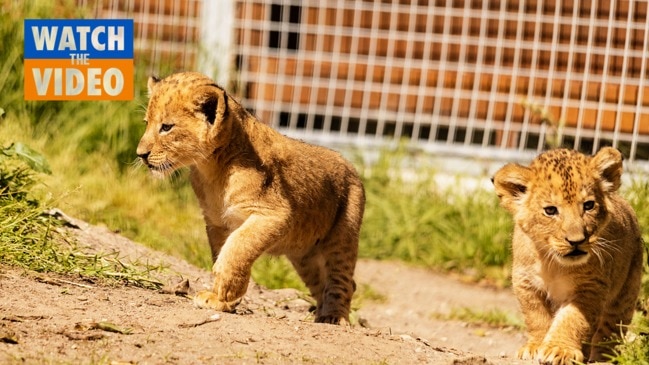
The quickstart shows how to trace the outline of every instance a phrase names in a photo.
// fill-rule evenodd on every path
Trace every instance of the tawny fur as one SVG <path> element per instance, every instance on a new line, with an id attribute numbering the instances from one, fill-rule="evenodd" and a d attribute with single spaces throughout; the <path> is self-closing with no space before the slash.
<path id="1" fill-rule="evenodd" d="M 642 270 L 643 246 L 635 213 L 626 201 L 617 194 L 623 169 L 621 153 L 607 146 L 591 157 L 564 148 L 540 154 L 528 167 L 513 164 L 506 165 L 495 174 L 493 181 L 502 206 L 512 213 L 515 225 L 513 240 L 513 287 L 527 324 L 528 342 L 517 352 L 520 358 L 555 364 L 571 364 L 575 361 L 592 361 L 605 360 L 605 354 L 611 353 L 611 342 L 623 333 L 633 314 L 639 292 Z"/>
<path id="2" fill-rule="evenodd" d="M 336 152 L 288 138 L 260 122 L 210 79 L 198 73 L 176 73 L 162 80 L 149 79 L 150 99 L 146 114 L 147 127 L 136 151 L 154 174 L 165 176 L 179 168 L 189 166 L 191 170 L 191 183 L 202 209 L 213 257 L 213 290 L 199 292 L 194 299 L 196 305 L 231 312 L 246 291 L 254 261 L 262 254 L 286 255 L 308 287 L 317 304 L 315 322 L 336 323 L 348 319 L 352 295 L 355 289 L 353 277 L 357 256 L 359 234 L 365 203 L 363 186 L 353 166 Z"/>

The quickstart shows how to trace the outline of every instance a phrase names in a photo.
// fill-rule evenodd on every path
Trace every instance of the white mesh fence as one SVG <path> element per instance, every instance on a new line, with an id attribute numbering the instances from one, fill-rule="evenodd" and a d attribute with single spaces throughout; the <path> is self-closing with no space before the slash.
<path id="1" fill-rule="evenodd" d="M 649 166 L 649 108 L 648 61 L 649 23 L 647 1 L 434 0 L 368 1 L 336 0 L 322 1 L 234 0 L 233 52 L 236 70 L 230 77 L 244 104 L 266 122 L 290 135 L 325 144 L 353 144 L 363 147 L 403 140 L 429 151 L 472 156 L 509 158 L 513 156 L 532 155 L 549 146 L 560 145 L 592 153 L 606 144 L 620 148 L 631 162 Z M 78 6 L 91 10 L 94 17 L 135 19 L 136 59 L 145 61 L 153 73 L 158 73 L 162 64 L 174 70 L 196 69 L 201 54 L 226 54 L 225 50 L 206 45 L 200 36 L 211 35 L 210 28 L 218 29 L 219 19 L 232 14 L 221 11 L 228 0 L 218 0 L 218 6 L 206 6 L 202 0 L 77 0 Z"/>
<path id="2" fill-rule="evenodd" d="M 364 146 L 404 139 L 426 150 L 485 157 L 533 154 L 552 145 L 571 147 L 590 153 L 605 145 L 619 147 L 631 162 L 643 165 L 649 160 L 649 86 L 647 82 L 647 43 L 649 39 L 647 1 L 562 1 L 518 0 L 394 1 L 306 1 L 257 0 L 235 2 L 234 40 L 237 70 L 235 84 L 243 102 L 262 119 L 287 134 L 322 143 L 346 143 Z"/>
<path id="3" fill-rule="evenodd" d="M 169 68 L 173 70 L 194 69 L 200 52 L 201 16 L 201 9 L 203 0 L 77 0 L 77 5 L 88 12 L 94 18 L 125 18 L 134 20 L 134 45 L 136 61 L 148 65 L 150 73 L 159 73 L 161 68 Z"/>

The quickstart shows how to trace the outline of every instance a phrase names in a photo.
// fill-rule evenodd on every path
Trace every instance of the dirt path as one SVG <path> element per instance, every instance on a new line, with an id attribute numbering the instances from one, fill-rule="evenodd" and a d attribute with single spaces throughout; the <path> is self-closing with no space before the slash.
<path id="1" fill-rule="evenodd" d="M 366 318 L 370 324 L 391 328 L 393 333 L 402 332 L 421 337 L 435 343 L 489 357 L 488 358 L 510 356 L 526 341 L 523 332 L 510 329 L 497 329 L 471 326 L 459 321 L 443 321 L 436 318 L 449 313 L 454 309 L 469 308 L 480 313 L 494 309 L 517 316 L 518 311 L 515 299 L 509 290 L 498 290 L 462 283 L 451 278 L 418 268 L 414 268 L 401 263 L 370 261 L 366 260 L 359 263 L 356 273 L 357 281 L 362 284 L 367 283 L 380 289 L 387 298 L 385 302 L 368 302 L 358 311 L 362 318 Z"/>
<path id="2" fill-rule="evenodd" d="M 508 357 L 523 341 L 522 333 L 475 328 L 456 321 L 435 320 L 430 314 L 470 303 L 480 308 L 494 307 L 515 311 L 515 305 L 510 293 L 465 285 L 445 277 L 396 263 L 361 261 L 358 266 L 357 283 L 366 284 L 387 297 L 385 302 L 365 302 L 358 313 L 370 328 L 335 326 L 311 323 L 308 313 L 309 304 L 294 290 L 268 290 L 252 284 L 236 315 L 193 308 L 189 298 L 131 287 L 109 287 L 71 277 L 28 273 L 0 264 L 0 364 L 78 363 L 83 364 L 267 364 L 290 363 L 327 364 L 528 364 Z M 170 268 L 159 279 L 172 284 L 188 278 L 192 290 L 209 285 L 209 273 L 177 259 L 147 249 L 105 229 L 80 224 L 84 229 L 75 231 L 80 241 L 90 249 L 105 252 L 117 250 L 130 259 L 164 264 Z"/>

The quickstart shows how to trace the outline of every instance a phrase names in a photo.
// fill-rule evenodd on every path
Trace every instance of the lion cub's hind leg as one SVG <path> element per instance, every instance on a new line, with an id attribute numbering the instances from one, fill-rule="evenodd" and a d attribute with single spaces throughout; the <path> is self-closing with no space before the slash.
<path id="1" fill-rule="evenodd" d="M 339 209 L 337 219 L 322 243 L 326 279 L 322 296 L 322 301 L 318 303 L 315 322 L 337 324 L 342 320 L 349 322 L 349 317 L 352 297 L 357 287 L 353 279 L 355 267 L 357 260 L 360 228 L 364 211 L 365 198 L 362 186 L 358 185 L 351 185 L 347 199 Z"/>
<path id="2" fill-rule="evenodd" d="M 322 299 L 318 304 L 315 322 L 337 324 L 342 320 L 349 322 L 349 316 L 352 296 L 355 290 L 355 284 L 353 277 L 357 259 L 360 222 L 353 219 L 358 215 L 350 209 L 353 205 L 346 208 L 345 213 L 341 215 L 327 235 L 321 243 L 324 266 L 325 280 L 322 295 Z"/>
<path id="3" fill-rule="evenodd" d="M 358 240 L 358 233 L 349 233 L 349 227 L 335 226 L 326 237 L 317 241 L 311 250 L 303 256 L 298 258 L 289 258 L 300 276 L 306 284 L 317 303 L 315 314 L 315 322 L 322 323 L 338 324 L 343 320 L 348 322 L 352 296 L 355 290 L 355 284 L 353 278 L 357 254 Z"/>
<path id="4" fill-rule="evenodd" d="M 322 300 L 318 305 L 315 322 L 337 324 L 342 320 L 349 322 L 349 316 L 352 297 L 356 287 L 353 277 L 357 253 L 356 248 L 349 247 L 345 248 L 342 244 L 336 249 L 329 251 L 325 259 L 325 267 L 327 276 L 322 296 Z"/>
<path id="5" fill-rule="evenodd" d="M 307 252 L 304 256 L 298 257 L 288 257 L 297 272 L 308 288 L 313 299 L 319 304 L 322 302 L 322 295 L 326 279 L 325 268 L 325 261 L 319 246 L 320 242 L 318 240 L 313 248 Z"/>

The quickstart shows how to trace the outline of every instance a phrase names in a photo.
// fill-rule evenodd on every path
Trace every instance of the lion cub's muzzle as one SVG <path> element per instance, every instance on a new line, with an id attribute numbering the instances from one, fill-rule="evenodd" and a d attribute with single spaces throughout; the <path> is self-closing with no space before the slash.
<path id="1" fill-rule="evenodd" d="M 159 167 L 152 164 L 149 160 L 150 152 L 145 152 L 147 153 L 138 153 L 139 158 L 140 158 L 148 169 L 152 171 L 163 171 L 164 169 L 163 167 Z"/>
<path id="2" fill-rule="evenodd" d="M 138 156 L 148 169 L 157 177 L 162 178 L 166 176 L 173 168 L 172 164 L 168 162 L 159 162 L 154 159 L 154 161 L 151 161 L 150 156 L 151 151 L 137 154 Z"/>
<path id="3" fill-rule="evenodd" d="M 561 256 L 564 262 L 568 264 L 578 264 L 586 261 L 590 250 L 590 237 L 586 234 L 581 234 L 577 235 L 567 235 L 565 238 L 565 242 L 562 247 L 558 252 Z"/>
<path id="4" fill-rule="evenodd" d="M 151 168 L 151 166 L 148 160 L 149 154 L 150 156 L 150 151 L 144 152 L 137 151 L 137 154 L 138 156 L 143 162 L 147 167 Z"/>
<path id="5" fill-rule="evenodd" d="M 578 257 L 589 254 L 589 253 L 578 248 L 574 248 L 573 250 L 563 256 L 568 257 Z"/>

